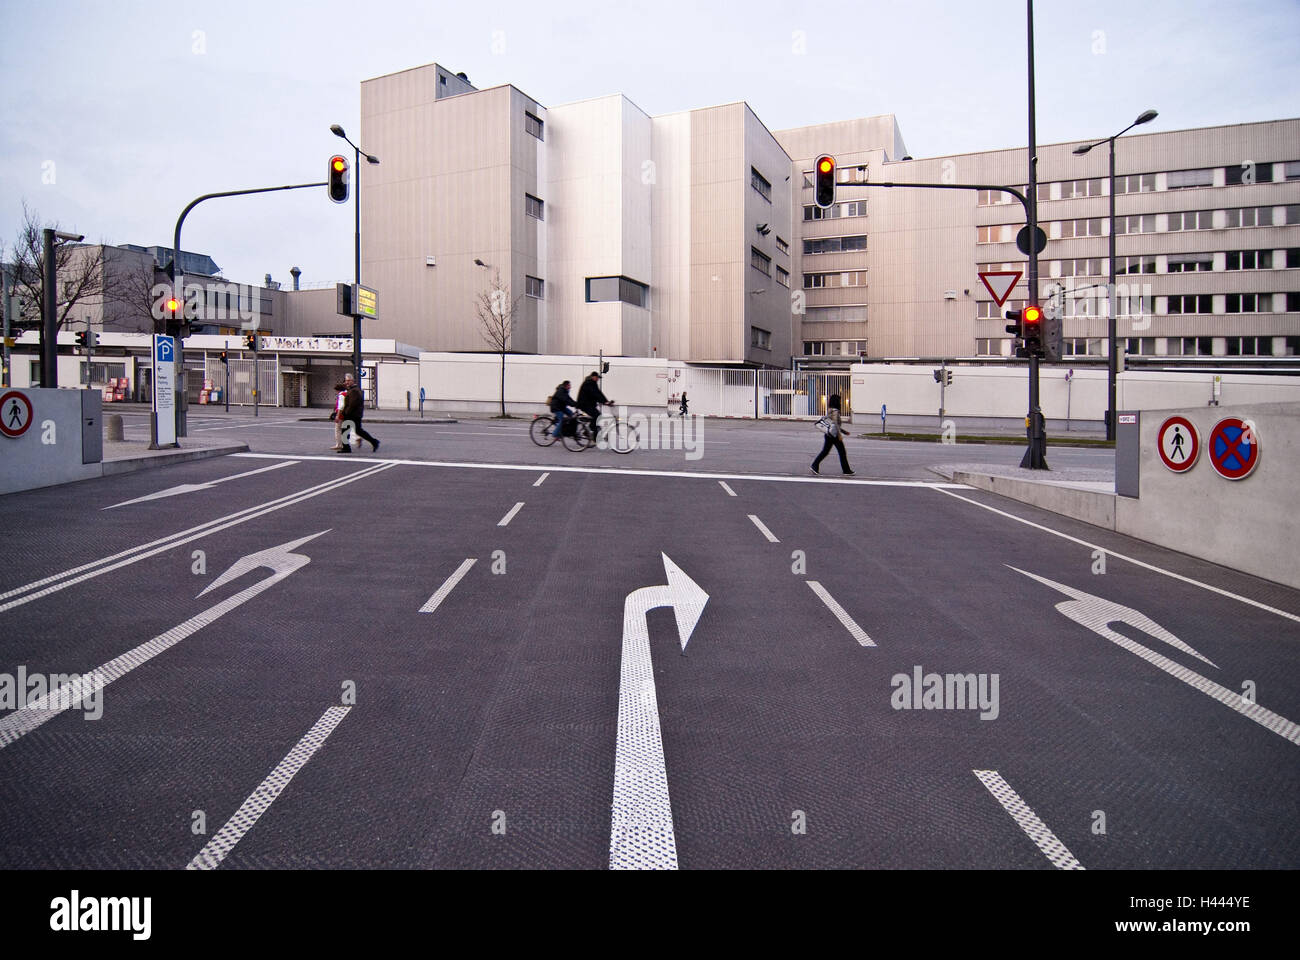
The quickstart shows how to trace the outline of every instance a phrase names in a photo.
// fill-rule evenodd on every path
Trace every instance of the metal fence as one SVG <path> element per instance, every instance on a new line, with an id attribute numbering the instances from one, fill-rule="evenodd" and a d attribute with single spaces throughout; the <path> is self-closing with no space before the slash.
<path id="1" fill-rule="evenodd" d="M 852 413 L 851 374 L 765 369 L 686 367 L 678 383 L 687 391 L 690 411 L 699 415 L 732 417 L 817 419 L 826 413 L 829 397 L 838 394 L 841 398 L 841 410 L 846 416 Z"/>
<path id="2" fill-rule="evenodd" d="M 253 392 L 254 361 L 250 358 L 239 358 L 231 357 L 229 361 L 229 374 L 230 404 L 235 405 L 254 405 Z M 258 404 L 265 406 L 279 406 L 280 400 L 278 365 L 276 359 L 261 359 L 256 362 L 258 366 Z M 214 388 L 225 390 L 226 369 L 218 357 L 208 356 L 206 367 L 206 378 L 212 382 Z"/>

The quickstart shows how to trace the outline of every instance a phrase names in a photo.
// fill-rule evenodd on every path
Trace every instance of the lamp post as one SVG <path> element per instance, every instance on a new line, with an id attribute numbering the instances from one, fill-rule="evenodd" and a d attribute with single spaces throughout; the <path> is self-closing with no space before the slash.
<path id="1" fill-rule="evenodd" d="M 353 198 L 355 217 L 354 250 L 355 281 L 358 298 L 361 281 L 360 216 L 360 196 L 361 186 L 360 159 L 362 155 L 360 148 L 347 137 L 343 128 L 338 123 L 329 127 L 333 134 L 343 139 L 354 148 L 355 193 Z M 362 385 L 361 356 L 361 321 L 356 302 L 353 305 L 353 356 L 354 372 L 358 385 Z M 367 162 L 374 165 L 379 164 L 379 159 L 372 155 L 364 154 Z"/>
<path id="2" fill-rule="evenodd" d="M 1103 142 L 1109 144 L 1109 245 L 1108 328 L 1108 407 L 1106 413 L 1106 439 L 1113 442 L 1116 434 L 1117 379 L 1118 369 L 1116 301 L 1115 293 L 1116 281 L 1116 229 L 1115 154 L 1115 140 L 1135 126 L 1149 122 L 1159 115 L 1156 110 L 1145 110 L 1135 121 L 1115 135 L 1093 143 L 1078 146 L 1072 152 L 1077 155 L 1084 155 Z"/>

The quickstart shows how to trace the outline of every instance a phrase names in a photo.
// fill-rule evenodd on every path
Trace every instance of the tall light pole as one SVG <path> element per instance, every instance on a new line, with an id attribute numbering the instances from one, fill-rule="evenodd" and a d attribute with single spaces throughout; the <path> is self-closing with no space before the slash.
<path id="1" fill-rule="evenodd" d="M 355 281 L 358 298 L 361 282 L 360 213 L 360 198 L 361 186 L 360 159 L 362 155 L 360 148 L 347 137 L 343 128 L 338 123 L 329 127 L 333 134 L 343 139 L 354 148 L 355 191 L 353 199 L 355 215 L 354 250 L 355 264 Z M 353 302 L 353 360 L 355 377 L 358 385 L 362 386 L 361 355 L 361 320 L 357 305 Z M 378 165 L 380 161 L 374 155 L 364 154 L 368 163 Z"/>
<path id="2" fill-rule="evenodd" d="M 1114 136 L 1089 144 L 1076 147 L 1072 153 L 1083 156 L 1102 143 L 1109 143 L 1109 245 L 1108 328 L 1108 407 L 1106 413 L 1106 439 L 1114 442 L 1116 433 L 1117 379 L 1118 369 L 1116 301 L 1116 235 L 1115 140 L 1135 126 L 1146 123 L 1159 116 L 1156 110 L 1146 110 L 1132 123 Z"/>

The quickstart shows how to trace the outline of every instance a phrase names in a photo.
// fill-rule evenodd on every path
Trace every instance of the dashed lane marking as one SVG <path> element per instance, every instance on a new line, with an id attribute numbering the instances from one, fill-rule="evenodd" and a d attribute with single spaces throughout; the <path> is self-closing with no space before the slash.
<path id="1" fill-rule="evenodd" d="M 724 481 L 719 480 L 718 482 L 722 488 L 728 495 L 732 497 L 736 497 L 736 494 L 732 488 Z"/>
<path id="2" fill-rule="evenodd" d="M 497 526 L 502 527 L 506 527 L 524 505 L 524 502 L 517 502 L 511 510 L 498 522 Z"/>
<path id="3" fill-rule="evenodd" d="M 1058 869 L 1069 870 L 1083 870 L 1084 868 L 1075 857 L 996 770 L 973 770 L 975 774 L 994 797 L 999 801 L 1020 827 Z"/>
<path id="4" fill-rule="evenodd" d="M 809 580 L 808 585 L 819 597 L 860 645 L 874 647 L 876 645 L 867 634 L 835 600 L 823 586 L 817 581 Z"/>
<path id="5" fill-rule="evenodd" d="M 770 531 L 756 515 L 750 514 L 749 518 L 766 538 L 770 542 L 774 543 L 779 542 L 778 538 Z"/>
<path id="6" fill-rule="evenodd" d="M 534 487 L 539 487 L 546 480 L 549 475 L 549 472 L 544 472 L 533 484 Z"/>
<path id="7" fill-rule="evenodd" d="M 450 593 L 469 570 L 477 560 L 473 558 L 467 558 L 460 565 L 446 580 L 418 611 L 422 613 L 432 613 Z"/>

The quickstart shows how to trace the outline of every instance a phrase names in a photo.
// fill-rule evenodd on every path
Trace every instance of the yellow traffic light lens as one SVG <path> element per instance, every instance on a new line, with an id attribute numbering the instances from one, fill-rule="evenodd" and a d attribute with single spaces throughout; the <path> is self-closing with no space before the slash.
<path id="1" fill-rule="evenodd" d="M 824 158 L 820 161 L 819 170 L 822 173 L 829 173 L 833 168 L 833 162 L 828 158 Z"/>
<path id="2" fill-rule="evenodd" d="M 1026 323 L 1038 323 L 1042 318 L 1042 311 L 1037 306 L 1029 306 L 1024 309 L 1023 318 Z"/>
<path id="3" fill-rule="evenodd" d="M 179 304 L 177 299 L 173 297 L 168 299 L 166 306 L 168 311 L 175 312 L 178 308 Z"/>
<path id="4" fill-rule="evenodd" d="M 333 169 L 337 172 L 343 172 L 346 166 L 345 161 L 339 157 L 335 157 L 332 162 Z"/>

